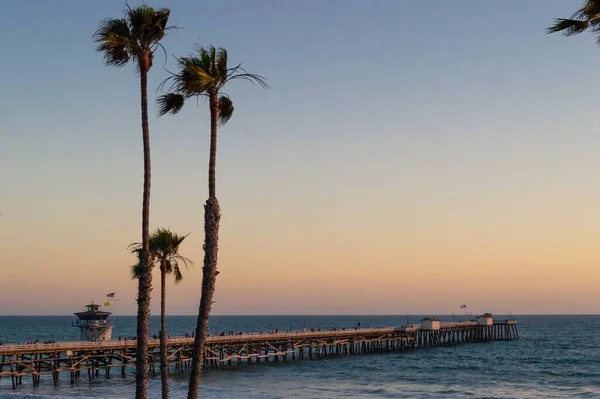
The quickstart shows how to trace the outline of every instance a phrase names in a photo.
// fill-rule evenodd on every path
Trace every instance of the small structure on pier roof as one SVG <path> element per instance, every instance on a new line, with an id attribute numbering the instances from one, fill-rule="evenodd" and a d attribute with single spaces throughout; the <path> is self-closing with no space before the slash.
<path id="1" fill-rule="evenodd" d="M 81 332 L 80 335 L 80 340 L 85 341 L 93 341 L 95 342 L 110 341 L 112 334 L 112 325 L 108 319 L 112 312 L 100 311 L 100 305 L 92 303 L 85 306 L 86 310 L 87 311 L 74 313 L 78 319 L 72 323 L 72 326 L 79 327 Z"/>
<path id="2" fill-rule="evenodd" d="M 421 320 L 421 328 L 424 330 L 439 330 L 440 328 L 440 320 L 436 318 L 430 317 L 426 317 Z"/>
<path id="3" fill-rule="evenodd" d="M 477 319 L 478 325 L 490 326 L 493 325 L 493 317 L 491 313 L 484 313 L 483 315 L 477 316 Z"/>

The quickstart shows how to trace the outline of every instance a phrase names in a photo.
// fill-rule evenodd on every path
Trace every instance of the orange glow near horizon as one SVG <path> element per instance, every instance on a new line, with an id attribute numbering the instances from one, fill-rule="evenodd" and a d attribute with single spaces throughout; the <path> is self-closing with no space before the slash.
<path id="1" fill-rule="evenodd" d="M 376 207 L 356 217 L 340 208 L 316 216 L 319 226 L 316 232 L 307 216 L 286 219 L 275 209 L 265 212 L 259 208 L 232 210 L 232 202 L 225 202 L 220 248 L 220 269 L 214 314 L 451 314 L 465 301 L 475 311 L 491 311 L 495 313 L 592 313 L 597 311 L 598 298 L 593 294 L 600 283 L 600 270 L 594 260 L 599 256 L 593 231 L 574 219 L 562 220 L 561 229 L 536 229 L 543 211 L 529 215 L 529 220 L 518 214 L 499 216 L 493 212 L 480 214 L 481 220 L 465 219 L 459 211 L 444 217 L 415 209 L 405 215 L 393 208 L 389 214 Z M 68 314 L 93 299 L 101 303 L 105 293 L 116 291 L 121 300 L 114 310 L 119 314 L 135 314 L 136 283 L 128 278 L 128 267 L 134 260 L 125 248 L 136 234 L 135 218 L 131 217 L 120 228 L 109 221 L 86 228 L 88 218 L 92 218 L 95 210 L 91 209 L 77 217 L 59 224 L 60 217 L 36 220 L 33 213 L 26 225 L 3 214 L 3 224 L 10 227 L 0 231 L 2 265 L 12 265 L 4 270 L 0 285 L 0 303 L 3 314 Z M 173 231 L 191 234 L 181 248 L 182 253 L 194 260 L 196 266 L 185 274 L 182 284 L 168 286 L 168 309 L 171 314 L 195 314 L 198 305 L 202 256 L 201 217 L 197 215 L 186 224 L 170 225 Z M 155 277 L 153 296 L 153 313 L 157 312 L 159 291 Z"/>

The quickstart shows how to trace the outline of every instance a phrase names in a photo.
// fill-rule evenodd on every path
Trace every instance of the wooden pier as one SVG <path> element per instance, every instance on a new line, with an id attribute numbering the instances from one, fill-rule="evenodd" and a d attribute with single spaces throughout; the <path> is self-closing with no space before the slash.
<path id="1" fill-rule="evenodd" d="M 207 337 L 204 360 L 205 369 L 265 362 L 285 362 L 298 359 L 318 359 L 334 356 L 397 351 L 420 348 L 437 347 L 459 344 L 519 339 L 516 320 L 506 320 L 502 322 L 495 321 L 490 325 L 482 325 L 476 321 L 452 322 L 443 322 L 428 328 L 423 324 L 399 327 L 275 333 L 258 333 Z M 60 373 L 67 374 L 72 385 L 84 372 L 90 381 L 103 374 L 105 378 L 111 378 L 115 370 L 121 378 L 127 377 L 126 368 L 135 368 L 136 340 L 114 340 L 107 342 L 60 342 L 48 344 L 12 344 L 0 346 L 0 378 L 7 377 L 11 379 L 13 390 L 22 385 L 23 377 L 30 377 L 34 386 L 39 384 L 43 375 L 52 376 L 53 384 L 58 385 Z M 171 370 L 185 372 L 190 366 L 194 338 L 173 338 L 168 341 L 168 357 Z M 151 376 L 156 374 L 159 364 L 159 340 L 150 340 L 148 357 Z"/>

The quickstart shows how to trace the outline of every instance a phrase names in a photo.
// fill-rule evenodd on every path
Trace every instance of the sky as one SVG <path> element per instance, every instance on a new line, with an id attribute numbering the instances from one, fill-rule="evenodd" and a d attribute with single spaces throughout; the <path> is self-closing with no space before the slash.
<path id="1" fill-rule="evenodd" d="M 225 89 L 235 104 L 235 116 L 220 130 L 217 163 L 217 193 L 222 209 L 218 279 L 213 314 L 451 314 L 465 302 L 472 313 L 529 314 L 598 313 L 600 277 L 600 136 L 597 130 L 600 52 L 592 33 L 570 38 L 544 33 L 555 17 L 569 17 L 582 2 L 578 0 L 434 1 L 383 0 L 221 1 L 165 0 L 146 4 L 171 8 L 170 23 L 180 28 L 169 32 L 149 76 L 149 95 L 154 100 L 160 83 L 176 65 L 174 57 L 188 54 L 196 44 L 227 48 L 231 65 L 241 62 L 248 71 L 264 76 L 272 88 L 269 92 L 239 80 Z M 116 292 L 119 300 L 112 309 L 118 314 L 135 314 L 137 285 L 127 273 L 134 260 L 126 246 L 141 239 L 142 155 L 138 78 L 132 66 L 106 68 L 91 39 L 100 19 L 121 16 L 126 2 L 28 1 L 3 3 L 0 49 L 0 314 L 71 314 L 92 300 L 102 303 L 107 292 Z M 203 254 L 203 203 L 207 197 L 209 122 L 207 104 L 189 103 L 179 115 L 158 118 L 153 106 L 150 117 L 152 157 L 151 229 L 167 227 L 179 234 L 189 234 L 180 251 L 195 262 L 180 285 L 167 285 L 168 314 L 195 314 L 198 308 Z M 159 281 L 156 275 L 151 313 L 159 313 Z"/>

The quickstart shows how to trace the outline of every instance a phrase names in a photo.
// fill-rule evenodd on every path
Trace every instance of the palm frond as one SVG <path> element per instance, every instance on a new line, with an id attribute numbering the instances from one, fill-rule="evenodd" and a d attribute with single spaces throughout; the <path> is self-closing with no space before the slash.
<path id="1" fill-rule="evenodd" d="M 183 96 L 179 94 L 172 93 L 168 93 L 161 96 L 156 100 L 158 113 L 159 116 L 163 116 L 168 113 L 175 114 L 179 112 L 182 108 L 184 104 L 185 100 Z"/>
<path id="2" fill-rule="evenodd" d="M 157 258 L 162 259 L 166 259 L 172 253 L 173 249 L 173 240 L 174 234 L 170 230 L 158 228 L 149 238 L 149 248 L 152 254 L 154 254 Z"/>
<path id="3" fill-rule="evenodd" d="M 210 69 L 209 69 L 211 76 L 212 76 L 218 79 L 218 74 L 216 64 L 216 48 L 212 45 L 207 48 L 210 58 Z"/>
<path id="4" fill-rule="evenodd" d="M 147 48 L 158 42 L 164 37 L 167 26 L 168 19 L 170 15 L 170 10 L 165 8 L 157 10 L 151 7 L 144 5 L 133 8 L 129 7 L 126 11 L 126 17 L 130 24 L 131 35 L 138 40 L 142 46 L 148 46 Z"/>
<path id="5" fill-rule="evenodd" d="M 246 80 L 267 90 L 271 87 L 266 83 L 266 79 L 260 75 L 248 73 L 241 65 L 243 64 L 239 64 L 235 67 L 228 69 L 227 78 L 222 82 L 221 86 L 232 80 L 241 79 Z"/>
<path id="6" fill-rule="evenodd" d="M 161 91 L 170 82 L 168 91 L 183 95 L 185 98 L 193 96 L 204 95 L 211 83 L 215 80 L 209 73 L 209 69 L 203 63 L 201 59 L 191 54 L 187 57 L 181 57 L 177 59 L 179 70 L 177 73 L 172 73 L 158 86 Z"/>
<path id="7" fill-rule="evenodd" d="M 142 38 L 146 32 L 148 26 L 152 24 L 152 17 L 155 11 L 151 7 L 144 5 L 132 8 L 128 5 L 125 11 L 126 19 L 130 22 L 132 35 L 137 38 Z"/>
<path id="8" fill-rule="evenodd" d="M 141 273 L 140 269 L 140 265 L 139 263 L 130 266 L 130 276 L 132 280 L 138 279 Z"/>
<path id="9" fill-rule="evenodd" d="M 98 43 L 97 51 L 103 53 L 104 58 L 106 65 L 121 67 L 128 63 L 131 57 L 135 57 L 135 50 L 136 44 L 132 37 L 126 19 L 104 19 L 99 24 L 99 26 L 93 37 L 94 42 Z"/>
<path id="10" fill-rule="evenodd" d="M 170 9 L 162 8 L 154 11 L 153 21 L 154 31 L 152 37 L 156 39 L 160 37 L 160 39 L 156 40 L 157 42 L 165 36 L 166 31 L 177 28 L 174 26 L 167 26 L 168 20 L 170 16 Z"/>
<path id="11" fill-rule="evenodd" d="M 234 111 L 234 107 L 231 99 L 227 96 L 224 95 L 219 98 L 218 115 L 218 122 L 220 125 L 224 125 L 230 120 L 232 116 Z"/>
<path id="12" fill-rule="evenodd" d="M 133 243 L 128 246 L 128 248 L 132 248 L 132 254 L 136 255 L 137 261 L 135 264 L 130 266 L 130 275 L 131 279 L 136 279 L 140 276 L 141 272 L 142 256 L 143 255 L 142 248 L 140 243 Z"/>
<path id="13" fill-rule="evenodd" d="M 227 75 L 228 71 L 227 66 L 228 55 L 227 50 L 223 48 L 219 48 L 217 52 L 216 61 L 216 71 L 218 76 L 222 79 L 224 79 Z"/>
<path id="14" fill-rule="evenodd" d="M 584 32 L 589 26 L 589 20 L 571 19 L 556 19 L 554 25 L 553 25 L 547 29 L 547 33 L 551 34 L 552 33 L 562 32 L 566 36 L 570 36 L 578 34 Z"/>
<path id="15" fill-rule="evenodd" d="M 138 242 L 135 242 L 128 245 L 127 249 L 131 249 L 131 253 L 133 254 L 137 254 L 140 250 L 141 251 L 142 244 Z"/>
<path id="16" fill-rule="evenodd" d="M 214 76 L 213 70 L 214 62 L 214 57 L 215 49 L 212 45 L 207 47 L 198 47 L 198 57 L 191 57 L 196 59 L 199 64 L 206 72 L 212 76 Z"/>
<path id="17" fill-rule="evenodd" d="M 181 89 L 185 92 L 191 94 L 199 94 L 205 92 L 210 84 L 215 80 L 209 72 L 201 66 L 196 64 L 194 61 L 188 61 L 182 70 L 180 76 Z"/>
<path id="18" fill-rule="evenodd" d="M 129 245 L 127 248 L 131 250 L 131 253 L 135 255 L 137 259 L 137 263 L 133 266 L 136 266 L 138 271 L 136 275 L 136 276 L 139 275 L 139 268 L 141 268 L 143 252 L 142 249 L 142 244 L 137 242 Z M 152 252 L 152 250 L 150 250 L 150 254 L 149 263 L 148 265 L 151 270 L 156 260 L 156 256 Z"/>
<path id="19" fill-rule="evenodd" d="M 179 262 L 180 262 L 185 266 L 186 270 L 189 270 L 189 268 L 194 266 L 193 261 L 188 258 L 178 254 L 173 258 L 173 260 L 178 268 L 179 266 Z"/>
<path id="20" fill-rule="evenodd" d="M 172 271 L 174 278 L 176 284 L 180 283 L 183 279 L 183 274 L 182 274 L 180 269 L 177 264 L 172 269 Z"/>
<path id="21" fill-rule="evenodd" d="M 587 0 L 583 7 L 576 13 L 577 19 L 586 19 L 590 21 L 593 25 L 597 24 L 600 18 L 600 0 Z"/>
<path id="22" fill-rule="evenodd" d="M 178 249 L 179 245 L 188 237 L 190 233 L 187 234 L 183 236 L 182 236 L 175 234 L 174 233 L 173 239 L 173 243 L 174 247 Z"/>

